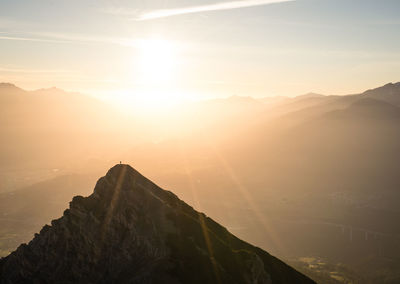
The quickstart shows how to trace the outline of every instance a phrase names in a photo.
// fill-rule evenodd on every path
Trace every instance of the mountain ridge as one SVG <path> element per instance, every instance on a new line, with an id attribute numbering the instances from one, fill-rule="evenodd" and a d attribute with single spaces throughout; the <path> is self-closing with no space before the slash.
<path id="1" fill-rule="evenodd" d="M 0 260 L 0 283 L 13 283 L 17 282 L 32 283 L 36 281 L 43 283 L 181 283 L 315 283 L 266 252 L 243 241 L 232 235 L 223 227 L 202 213 L 197 212 L 171 192 L 162 189 L 128 165 L 119 164 L 110 169 L 105 176 L 99 179 L 92 194 L 88 197 L 75 196 L 61 218 L 52 221 L 50 226 L 46 224 L 28 245 L 24 244 L 8 256 Z"/>

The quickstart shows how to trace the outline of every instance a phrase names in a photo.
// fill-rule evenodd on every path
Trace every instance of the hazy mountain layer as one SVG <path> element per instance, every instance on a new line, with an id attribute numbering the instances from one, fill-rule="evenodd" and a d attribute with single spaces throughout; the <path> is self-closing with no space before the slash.
<path id="1" fill-rule="evenodd" d="M 0 105 L 3 110 L 0 115 L 8 123 L 2 123 L 1 155 L 0 190 L 9 191 L 21 185 L 75 172 L 80 174 L 89 169 L 103 172 L 112 161 L 135 162 L 135 167 L 165 188 L 172 188 L 184 200 L 194 205 L 197 210 L 207 212 L 236 235 L 253 243 L 280 257 L 294 258 L 308 256 L 333 263 L 332 267 L 342 263 L 356 271 L 359 276 L 378 283 L 398 283 L 400 266 L 399 186 L 400 148 L 399 83 L 390 84 L 355 95 L 341 96 L 325 96 L 310 94 L 293 98 L 278 98 L 256 99 L 235 96 L 225 99 L 194 103 L 172 113 L 150 115 L 151 124 L 139 124 L 133 112 L 127 121 L 102 109 L 100 121 L 89 111 L 77 112 L 78 119 L 69 122 L 76 132 L 60 126 L 60 140 L 56 131 L 38 132 L 34 120 L 27 124 L 8 111 L 6 103 Z M 61 199 L 54 201 L 54 196 L 42 191 L 38 196 L 23 190 L 0 195 L 0 249 L 4 255 L 22 240 L 27 241 L 40 225 L 58 216 L 63 208 L 61 204 L 76 194 L 84 195 L 92 189 L 87 184 L 74 190 L 63 185 L 61 178 L 42 185 L 49 191 L 59 192 Z M 14 101 L 13 114 L 32 105 L 31 117 L 42 117 L 41 122 L 48 126 L 54 114 L 43 112 L 40 106 L 50 99 L 50 94 L 64 102 L 69 100 L 69 94 L 52 89 L 38 92 L 26 92 L 11 85 L 6 85 L 0 95 L 5 100 Z M 74 108 L 72 104 L 53 102 L 54 111 L 68 118 L 68 108 Z M 34 104 L 26 103 L 29 96 L 38 101 Z M 77 102 L 80 94 L 72 94 L 71 100 Z M 118 143 L 110 133 L 117 133 Z M 94 103 L 83 100 L 83 106 Z M 35 133 L 33 141 L 28 133 Z"/>

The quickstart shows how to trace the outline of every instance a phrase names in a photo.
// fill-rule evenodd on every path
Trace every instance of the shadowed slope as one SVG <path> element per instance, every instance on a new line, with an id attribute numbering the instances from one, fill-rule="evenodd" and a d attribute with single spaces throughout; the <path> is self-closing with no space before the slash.
<path id="1" fill-rule="evenodd" d="M 137 283 L 314 283 L 312 281 L 264 251 L 242 241 L 231 234 L 223 227 L 177 198 L 173 193 L 163 190 L 128 165 L 115 165 L 107 174 L 98 181 L 93 194 L 86 198 L 79 196 L 74 197 L 63 217 L 53 221 L 51 226 L 46 225 L 28 245 L 22 245 L 14 252 L 0 261 L 0 283 L 7 283 Z"/>

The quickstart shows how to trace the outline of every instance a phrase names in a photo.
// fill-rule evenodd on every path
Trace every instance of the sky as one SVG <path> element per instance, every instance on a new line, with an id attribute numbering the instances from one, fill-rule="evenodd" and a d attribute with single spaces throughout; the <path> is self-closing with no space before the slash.
<path id="1" fill-rule="evenodd" d="M 63 89 L 82 92 L 113 100 L 125 101 L 130 98 L 150 97 L 155 100 L 163 100 L 223 97 L 234 95 L 261 97 L 279 95 L 293 96 L 311 92 L 341 95 L 355 93 L 387 83 L 400 81 L 400 0 L 252 0 L 229 1 L 187 0 L 34 0 L 0 0 L 0 82 L 10 82 L 26 89 L 46 88 L 55 86 Z"/>

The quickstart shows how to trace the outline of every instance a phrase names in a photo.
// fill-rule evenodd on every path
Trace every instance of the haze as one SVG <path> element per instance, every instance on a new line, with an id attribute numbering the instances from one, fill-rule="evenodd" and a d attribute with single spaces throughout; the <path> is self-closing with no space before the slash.
<path id="1" fill-rule="evenodd" d="M 163 188 L 171 191 L 195 209 L 204 212 L 237 236 L 271 253 L 319 283 L 400 283 L 400 192 L 400 46 L 399 27 L 400 2 L 396 0 L 314 0 L 272 1 L 268 0 L 208 1 L 73 1 L 55 0 L 25 1 L 1 0 L 0 5 L 0 257 L 8 255 L 52 220 L 61 216 L 74 195 L 89 195 L 100 177 L 115 164 L 128 164 Z"/>

